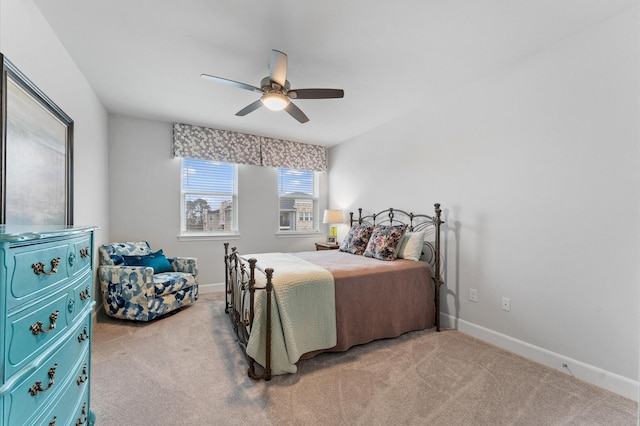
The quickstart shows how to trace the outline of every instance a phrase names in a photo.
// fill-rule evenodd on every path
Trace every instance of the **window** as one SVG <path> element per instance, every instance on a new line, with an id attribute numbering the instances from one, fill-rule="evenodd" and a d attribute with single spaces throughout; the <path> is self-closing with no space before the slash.
<path id="1" fill-rule="evenodd" d="M 318 232 L 318 227 L 317 215 L 318 207 L 318 192 L 317 173 L 312 171 L 278 168 L 278 177 L 279 215 L 279 231 L 312 232 Z"/>
<path id="2" fill-rule="evenodd" d="M 181 221 L 181 234 L 210 234 L 237 231 L 237 168 L 235 164 L 188 158 L 182 158 Z"/>

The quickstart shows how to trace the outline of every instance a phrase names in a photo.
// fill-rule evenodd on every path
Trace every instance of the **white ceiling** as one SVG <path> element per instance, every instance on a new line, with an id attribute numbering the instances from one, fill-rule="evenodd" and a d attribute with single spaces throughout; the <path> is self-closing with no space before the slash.
<path id="1" fill-rule="evenodd" d="M 423 106 L 437 106 L 438 98 L 448 91 L 542 49 L 558 40 L 637 5 L 637 0 L 441 0 L 356 1 L 332 0 L 317 1 L 281 0 L 33 0 L 110 113 L 171 122 L 180 122 L 330 146 L 352 138 L 404 113 Z M 294 101 L 311 119 L 302 125 L 284 112 L 274 112 L 262 108 L 244 117 L 236 117 L 235 113 L 260 97 L 256 93 L 203 80 L 199 76 L 206 73 L 258 86 L 261 78 L 268 75 L 268 62 L 271 48 L 288 53 L 289 65 L 287 77 L 293 88 L 340 88 L 346 90 L 344 99 Z"/>

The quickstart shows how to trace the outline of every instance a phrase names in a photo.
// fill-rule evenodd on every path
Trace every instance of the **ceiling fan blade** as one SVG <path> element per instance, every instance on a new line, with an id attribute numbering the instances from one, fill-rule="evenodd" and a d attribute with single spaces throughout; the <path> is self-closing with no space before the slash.
<path id="1" fill-rule="evenodd" d="M 254 111 L 262 106 L 262 102 L 260 98 L 259 100 L 255 101 L 236 113 L 235 115 L 238 116 L 244 116 Z"/>
<path id="2" fill-rule="evenodd" d="M 288 96 L 293 99 L 317 99 L 340 98 L 344 98 L 344 90 L 340 89 L 295 89 L 288 92 Z"/>
<path id="3" fill-rule="evenodd" d="M 215 82 L 220 83 L 239 88 L 260 93 L 262 93 L 262 90 L 260 88 L 247 84 L 223 78 L 205 74 L 201 74 L 201 78 Z"/>
<path id="4" fill-rule="evenodd" d="M 309 121 L 309 119 L 296 105 L 291 102 L 290 101 L 286 108 L 285 106 L 285 111 L 288 113 L 298 121 L 301 123 L 305 123 Z"/>
<path id="5" fill-rule="evenodd" d="M 273 49 L 271 53 L 270 61 L 269 65 L 270 77 L 271 81 L 283 87 L 285 86 L 287 70 L 288 59 L 286 54 L 280 51 Z"/>

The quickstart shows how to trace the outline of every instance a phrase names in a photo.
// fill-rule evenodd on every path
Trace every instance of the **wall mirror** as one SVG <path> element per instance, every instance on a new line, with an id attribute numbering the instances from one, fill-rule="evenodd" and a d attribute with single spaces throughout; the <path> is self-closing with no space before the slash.
<path id="1" fill-rule="evenodd" d="M 0 119 L 2 127 L 1 160 L 1 192 L 0 223 L 14 225 L 73 225 L 73 121 L 14 65 L 5 56 L 0 53 L 2 64 L 1 100 Z"/>

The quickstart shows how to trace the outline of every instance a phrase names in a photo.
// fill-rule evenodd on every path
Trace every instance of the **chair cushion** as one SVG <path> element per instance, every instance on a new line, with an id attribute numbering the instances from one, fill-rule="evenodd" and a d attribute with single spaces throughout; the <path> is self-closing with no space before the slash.
<path id="1" fill-rule="evenodd" d="M 156 296 L 163 296 L 192 286 L 197 283 L 193 274 L 177 272 L 168 272 L 166 273 L 158 273 L 153 276 L 154 287 Z"/>
<path id="2" fill-rule="evenodd" d="M 122 256 L 124 259 L 124 264 L 128 266 L 141 266 L 152 267 L 154 270 L 154 274 L 169 272 L 173 272 L 173 268 L 164 254 L 162 249 L 156 252 L 145 255 L 140 255 L 130 256 L 126 255 Z"/>
<path id="3" fill-rule="evenodd" d="M 108 244 L 100 246 L 98 251 L 99 253 L 99 257 L 100 265 L 117 265 L 122 264 L 124 260 L 122 256 L 147 255 L 151 253 L 150 245 L 145 241 L 135 241 L 133 242 L 125 242 Z"/>

